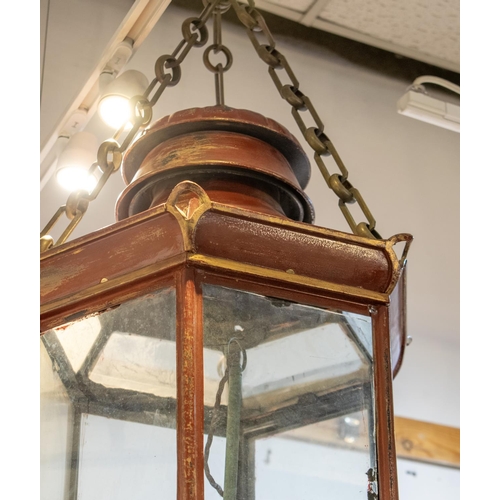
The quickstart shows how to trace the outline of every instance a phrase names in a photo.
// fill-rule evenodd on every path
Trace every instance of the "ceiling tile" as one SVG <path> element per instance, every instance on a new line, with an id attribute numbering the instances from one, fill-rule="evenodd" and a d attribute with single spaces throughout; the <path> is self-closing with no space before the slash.
<path id="1" fill-rule="evenodd" d="M 460 45 L 460 0 L 379 0 L 330 0 L 320 14 L 319 18 L 391 43 L 397 46 L 411 49 L 458 64 L 460 57 L 459 51 Z"/>

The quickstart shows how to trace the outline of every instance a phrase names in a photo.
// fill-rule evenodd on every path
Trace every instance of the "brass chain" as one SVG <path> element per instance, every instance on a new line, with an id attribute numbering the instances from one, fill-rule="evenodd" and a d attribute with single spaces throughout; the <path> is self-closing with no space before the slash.
<path id="1" fill-rule="evenodd" d="M 208 39 L 208 31 L 206 27 L 206 23 L 219 3 L 225 4 L 225 0 L 209 0 L 199 17 L 192 17 L 185 20 L 182 25 L 182 32 L 183 38 L 172 54 L 167 54 L 159 57 L 155 65 L 155 77 L 150 83 L 143 95 L 134 96 L 128 101 L 132 112 L 132 127 L 120 146 L 116 139 L 123 133 L 123 126 L 114 134 L 114 138 L 104 141 L 100 146 L 97 153 L 97 160 L 89 169 L 89 175 L 101 174 L 95 187 L 90 193 L 85 190 L 77 190 L 70 194 L 65 205 L 61 206 L 44 228 L 40 235 L 40 250 L 43 252 L 66 241 L 83 217 L 88 208 L 90 202 L 95 199 L 112 173 L 116 172 L 120 168 L 124 152 L 129 146 L 140 130 L 145 128 L 152 120 L 152 108 L 156 103 L 166 87 L 176 86 L 182 76 L 180 66 L 192 47 L 201 47 L 205 45 Z M 56 243 L 48 233 L 55 225 L 64 212 L 70 221 Z"/>
<path id="2" fill-rule="evenodd" d="M 299 82 L 283 54 L 278 51 L 275 46 L 275 41 L 263 17 L 255 8 L 254 1 L 250 0 L 248 5 L 240 4 L 235 0 L 230 0 L 241 23 L 245 26 L 247 34 L 259 57 L 269 66 L 268 71 L 282 98 L 288 102 L 292 108 L 291 113 L 305 139 L 314 152 L 314 159 L 328 186 L 336 195 L 339 199 L 339 207 L 354 234 L 375 239 L 383 239 L 375 228 L 376 222 L 361 194 L 348 180 L 349 173 L 333 144 L 324 131 L 324 126 L 310 99 L 299 90 Z M 347 205 L 357 203 L 367 221 L 356 223 Z M 341 174 L 336 173 L 331 174 L 322 159 L 331 155 Z M 308 128 L 300 114 L 304 112 L 308 112 L 315 125 Z M 283 84 L 278 75 L 277 70 L 284 69 L 290 81 L 288 84 Z M 260 43 L 257 34 L 263 35 L 266 39 L 265 43 Z"/>
<path id="3" fill-rule="evenodd" d="M 214 11 L 213 14 L 213 33 L 214 43 L 205 49 L 203 60 L 206 68 L 214 74 L 215 82 L 216 105 L 225 105 L 224 94 L 224 89 L 223 74 L 231 68 L 233 61 L 232 53 L 230 51 L 226 46 L 222 44 L 222 14 L 226 12 L 231 6 L 228 0 L 222 0 Z M 215 66 L 210 60 L 210 53 L 217 54 L 221 52 L 225 55 L 225 64 L 219 63 Z M 208 0 L 202 0 L 205 2 Z"/>
<path id="4" fill-rule="evenodd" d="M 349 173 L 332 143 L 324 131 L 324 126 L 310 99 L 299 90 L 299 82 L 283 54 L 276 49 L 274 38 L 261 14 L 256 10 L 254 0 L 248 0 L 248 4 L 242 4 L 235 0 L 202 0 L 205 6 L 200 16 L 186 19 L 182 25 L 182 39 L 172 54 L 161 55 L 155 63 L 155 76 L 143 95 L 133 96 L 129 102 L 134 117 L 132 127 L 120 146 L 116 140 L 123 131 L 123 127 L 116 132 L 113 138 L 102 143 L 97 154 L 97 162 L 90 167 L 89 174 L 101 171 L 100 178 L 91 193 L 81 189 L 71 193 L 65 205 L 60 207 L 40 234 L 41 252 L 65 242 L 85 213 L 90 202 L 95 199 L 111 174 L 120 168 L 123 154 L 141 129 L 145 128 L 151 121 L 153 108 L 166 87 L 176 86 L 182 76 L 180 66 L 192 47 L 203 47 L 208 39 L 207 21 L 212 14 L 214 18 L 214 43 L 205 50 L 203 58 L 206 67 L 215 74 L 216 100 L 218 104 L 224 105 L 223 73 L 229 70 L 233 61 L 231 52 L 221 42 L 221 14 L 233 7 L 259 57 L 269 66 L 268 71 L 282 98 L 290 104 L 292 115 L 305 139 L 314 152 L 314 159 L 328 186 L 339 199 L 339 207 L 354 234 L 375 239 L 383 239 L 375 228 L 376 222 L 361 194 L 348 180 Z M 71 221 L 55 244 L 48 233 L 64 212 Z M 347 205 L 357 203 L 368 222 L 356 222 Z M 331 174 L 322 159 L 330 155 L 341 173 Z M 219 63 L 214 66 L 209 59 L 211 51 L 215 54 L 222 52 L 226 57 L 226 64 Z M 315 124 L 311 127 L 307 126 L 300 115 L 307 111 Z M 284 69 L 291 83 L 283 84 L 276 71 Z M 260 43 L 257 34 L 263 35 L 266 39 L 265 43 Z"/>

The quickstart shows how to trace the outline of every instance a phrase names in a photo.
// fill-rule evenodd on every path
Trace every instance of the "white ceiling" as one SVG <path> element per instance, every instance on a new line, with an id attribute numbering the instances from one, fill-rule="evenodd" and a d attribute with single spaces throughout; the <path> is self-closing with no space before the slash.
<path id="1" fill-rule="evenodd" d="M 458 72 L 460 67 L 460 0 L 278 0 L 256 0 L 256 5 L 260 8 L 315 28 L 333 33 L 399 54 L 432 64 L 447 69 Z"/>
<path id="2" fill-rule="evenodd" d="M 349 165 L 353 180 L 363 193 L 376 217 L 383 235 L 387 237 L 398 232 L 411 232 L 417 237 L 410 251 L 409 316 L 409 334 L 427 335 L 454 343 L 459 342 L 459 193 L 459 135 L 396 114 L 396 100 L 411 83 L 394 80 L 373 70 L 357 69 L 354 64 L 319 48 L 320 56 L 310 55 L 311 46 L 292 46 L 294 59 L 315 69 L 316 74 L 302 74 L 301 81 L 310 88 L 325 123 L 335 135 L 333 141 Z M 269 0 L 255 2 L 263 14 L 268 11 L 296 21 L 444 68 L 459 71 L 459 2 L 455 0 L 328 0 Z M 80 91 L 132 3 L 115 0 L 42 0 L 42 20 L 43 86 L 41 112 L 41 150 L 61 123 L 61 117 Z M 254 68 L 250 59 L 238 70 L 235 56 L 235 65 L 228 76 L 227 91 L 232 103 L 264 113 L 282 123 L 297 135 L 287 108 L 274 108 L 275 88 L 269 89 L 273 96 L 268 100 L 264 86 L 256 84 L 251 97 L 237 91 L 229 83 L 248 67 Z M 129 67 L 142 70 L 150 79 L 156 57 L 174 49 L 173 40 L 179 40 L 180 25 L 171 33 L 170 27 L 161 33 L 154 29 L 132 59 Z M 114 222 L 113 206 L 124 183 L 116 176 L 92 205 L 74 236 L 78 236 Z M 348 231 L 339 218 L 335 200 L 315 172 L 307 190 L 316 208 L 318 225 L 334 227 Z M 183 107 L 213 104 L 213 92 L 181 90 L 182 82 L 155 108 L 155 119 Z M 40 195 L 42 228 L 67 197 L 57 186 L 52 177 L 48 177 Z M 183 78 L 211 87 L 213 80 L 186 63 Z M 249 44 L 245 34 L 230 28 L 226 40 L 230 40 L 236 53 L 241 50 L 238 44 Z M 110 134 L 93 115 L 86 126 L 103 140 Z M 187 17 L 193 13 L 173 6 L 166 9 L 162 22 L 170 15 Z M 48 22 L 44 24 L 43 7 L 50 3 Z M 375 160 L 365 162 L 371 154 Z"/>

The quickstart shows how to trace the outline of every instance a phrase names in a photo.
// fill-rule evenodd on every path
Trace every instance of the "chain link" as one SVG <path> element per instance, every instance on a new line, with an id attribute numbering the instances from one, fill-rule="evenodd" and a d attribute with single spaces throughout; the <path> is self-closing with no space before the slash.
<path id="1" fill-rule="evenodd" d="M 194 17 L 186 19 L 182 25 L 182 33 L 183 39 L 178 45 L 172 54 L 163 55 L 158 58 L 155 65 L 155 77 L 150 83 L 143 95 L 133 96 L 129 101 L 132 118 L 132 126 L 121 145 L 116 140 L 124 132 L 124 125 L 114 134 L 114 138 L 103 142 L 100 146 L 97 153 L 97 161 L 89 169 L 88 173 L 95 176 L 100 175 L 96 185 L 92 191 L 78 190 L 70 194 L 65 205 L 61 206 L 44 228 L 40 235 L 40 250 L 43 252 L 66 241 L 87 211 L 90 202 L 96 198 L 111 175 L 120 168 L 124 152 L 132 142 L 139 131 L 149 125 L 153 115 L 152 108 L 156 103 L 166 87 L 176 86 L 182 76 L 180 66 L 192 47 L 201 47 L 205 45 L 208 39 L 207 21 L 219 4 L 225 5 L 228 0 L 209 0 L 198 18 Z M 52 237 L 48 234 L 63 214 L 71 221 L 55 243 Z M 156 92 L 149 98 L 153 91 Z"/>
<path id="2" fill-rule="evenodd" d="M 276 49 L 275 41 L 263 17 L 255 8 L 253 0 L 248 5 L 240 4 L 235 0 L 230 0 L 241 23 L 245 26 L 247 34 L 259 57 L 269 66 L 268 71 L 274 83 L 282 98 L 290 104 L 292 115 L 305 139 L 314 152 L 314 159 L 328 186 L 336 195 L 339 199 L 339 207 L 351 229 L 357 235 L 378 239 L 382 239 L 380 235 L 375 228 L 376 222 L 361 194 L 348 180 L 349 173 L 333 144 L 324 131 L 324 126 L 310 99 L 299 90 L 299 82 L 283 54 Z M 357 203 L 367 221 L 356 223 L 347 205 Z M 341 174 L 331 174 L 323 160 L 327 156 L 332 157 Z M 315 125 L 308 127 L 302 117 L 302 113 L 308 113 Z M 277 70 L 284 70 L 290 83 L 282 83 Z M 264 43 L 259 42 L 258 34 L 263 35 L 265 39 Z"/>
<path id="3" fill-rule="evenodd" d="M 41 252 L 65 242 L 85 213 L 91 200 L 95 199 L 111 174 L 120 168 L 123 154 L 140 130 L 145 128 L 152 120 L 152 109 L 166 88 L 177 85 L 181 78 L 180 66 L 192 47 L 203 47 L 208 40 L 207 20 L 213 15 L 214 21 L 214 43 L 205 50 L 203 58 L 206 67 L 214 73 L 217 105 L 224 103 L 223 73 L 229 70 L 233 61 L 231 51 L 222 44 L 221 29 L 221 14 L 232 7 L 240 21 L 246 29 L 247 34 L 258 55 L 268 66 L 268 72 L 282 98 L 290 104 L 292 115 L 306 141 L 314 152 L 314 159 L 328 186 L 339 199 L 339 207 L 354 234 L 371 238 L 382 239 L 375 228 L 376 222 L 361 194 L 348 180 L 349 173 L 332 143 L 324 131 L 324 126 L 310 99 L 299 88 L 300 84 L 283 54 L 277 50 L 274 38 L 261 14 L 256 10 L 254 0 L 248 0 L 248 4 L 242 4 L 235 0 L 203 0 L 204 8 L 199 17 L 190 17 L 183 22 L 181 30 L 183 38 L 172 54 L 166 54 L 159 57 L 155 65 L 155 77 L 150 83 L 144 94 L 132 97 L 129 101 L 132 113 L 132 127 L 120 146 L 116 140 L 123 133 L 124 127 L 120 128 L 111 139 L 102 143 L 97 154 L 97 161 L 89 170 L 89 174 L 102 173 L 91 193 L 81 190 L 70 194 L 66 204 L 60 207 L 40 234 Z M 48 233 L 64 212 L 71 221 L 55 244 Z M 367 222 L 356 223 L 347 205 L 357 203 Z M 227 62 L 214 65 L 210 60 L 210 54 L 224 53 Z M 331 156 L 340 172 L 331 174 L 323 159 Z M 308 127 L 301 116 L 306 112 L 315 124 Z M 283 83 L 277 73 L 283 69 L 290 83 Z"/>
<path id="4" fill-rule="evenodd" d="M 223 74 L 231 68 L 233 62 L 233 58 L 231 52 L 226 46 L 222 44 L 222 14 L 232 6 L 227 2 L 223 2 L 213 11 L 213 35 L 214 43 L 206 48 L 204 52 L 203 59 L 206 68 L 214 74 L 215 82 L 216 105 L 225 105 L 224 94 L 224 87 Z M 210 60 L 210 53 L 217 54 L 222 52 L 225 57 L 225 64 L 219 63 L 215 66 Z"/>

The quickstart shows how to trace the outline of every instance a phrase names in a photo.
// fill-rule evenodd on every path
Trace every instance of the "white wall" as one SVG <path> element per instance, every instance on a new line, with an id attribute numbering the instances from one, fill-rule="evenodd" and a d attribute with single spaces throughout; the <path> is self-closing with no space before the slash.
<path id="1" fill-rule="evenodd" d="M 397 114 L 395 104 L 411 81 L 404 83 L 352 64 L 324 48 L 312 47 L 307 43 L 276 36 L 279 50 L 285 54 L 301 83 L 301 90 L 312 99 L 325 124 L 325 128 L 350 171 L 350 180 L 360 189 L 377 220 L 377 229 L 386 237 L 399 232 L 410 232 L 415 238 L 409 257 L 408 324 L 413 343 L 408 349 L 402 369 L 394 384 L 396 415 L 452 426 L 460 426 L 459 372 L 459 135 Z M 51 13 L 56 21 L 49 24 L 44 96 L 41 117 L 41 137 L 47 136 L 55 119 L 62 111 L 114 29 L 107 21 L 128 7 L 114 2 L 84 2 L 52 0 Z M 225 78 L 227 105 L 255 110 L 279 121 L 298 136 L 299 132 L 290 114 L 289 106 L 279 96 L 267 73 L 267 67 L 258 59 L 243 31 L 227 25 L 222 38 L 234 54 L 234 66 Z M 154 109 L 154 120 L 182 108 L 215 104 L 212 75 L 203 67 L 201 49 L 193 49 L 182 66 L 182 79 L 179 85 L 166 91 Z M 127 67 L 141 70 L 152 80 L 154 63 L 159 55 L 171 52 L 180 40 L 180 23 L 191 14 L 171 6 Z M 114 203 L 124 186 L 120 176 L 115 174 L 90 208 L 73 236 L 82 235 L 114 222 Z M 350 232 L 317 168 L 313 165 L 312 178 L 307 191 L 316 207 L 316 224 Z M 51 179 L 40 193 L 42 228 L 67 197 Z M 103 140 L 113 134 L 94 117 L 87 128 Z M 71 24 L 58 33 L 62 17 L 71 19 Z M 91 32 L 85 32 L 89 15 L 95 20 Z M 82 46 L 75 43 L 79 36 L 89 41 Z M 95 16 L 83 11 L 84 7 L 98 12 Z M 97 40 L 102 47 L 91 45 L 90 39 Z M 331 173 L 337 171 L 332 163 L 328 163 Z M 70 12 L 74 7 L 79 9 L 76 17 Z"/>
<path id="2" fill-rule="evenodd" d="M 396 415 L 460 428 L 460 393 L 458 385 L 460 372 L 460 354 L 458 345 L 419 335 L 406 350 L 405 358 L 400 372 L 396 378 L 393 386 Z"/>
<path id="3" fill-rule="evenodd" d="M 133 2 L 129 0 L 123 2 L 111 0 L 102 1 L 94 0 L 83 1 L 71 0 L 43 0 L 40 7 L 41 35 L 41 52 L 45 48 L 44 64 L 41 68 L 43 88 L 41 102 L 40 125 L 40 140 L 43 145 L 71 102 L 75 99 L 82 87 L 82 82 L 86 80 L 94 68 L 101 54 L 128 11 Z M 45 21 L 48 12 L 48 22 Z"/>

